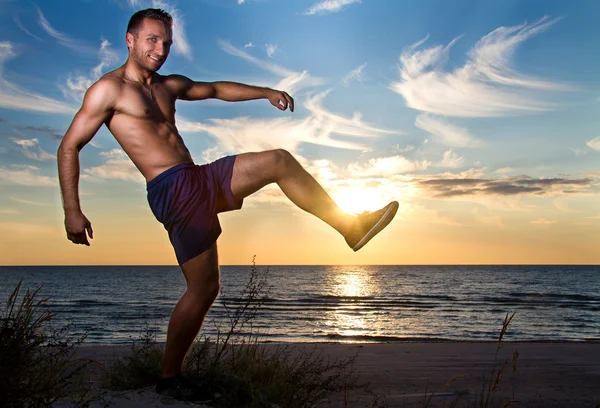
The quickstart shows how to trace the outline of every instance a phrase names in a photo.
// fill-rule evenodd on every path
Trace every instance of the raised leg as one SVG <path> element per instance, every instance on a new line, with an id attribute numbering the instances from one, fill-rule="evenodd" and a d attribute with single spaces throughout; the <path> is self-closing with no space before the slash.
<path id="1" fill-rule="evenodd" d="M 181 267 L 187 283 L 187 289 L 178 302 L 171 315 L 168 326 L 167 337 L 162 363 L 162 378 L 173 377 L 181 373 L 182 364 L 189 349 L 196 337 L 207 313 L 219 293 L 220 279 L 216 242 L 212 247 L 198 256 L 184 263 Z"/>
<path id="2" fill-rule="evenodd" d="M 246 153 L 238 155 L 234 166 L 231 184 L 231 189 L 234 196 L 239 199 L 247 197 L 270 183 L 277 183 L 285 195 L 300 208 L 316 216 L 334 228 L 344 236 L 350 231 L 354 217 L 342 211 L 315 179 L 306 171 L 290 153 L 284 150 L 278 149 L 256 153 Z"/>

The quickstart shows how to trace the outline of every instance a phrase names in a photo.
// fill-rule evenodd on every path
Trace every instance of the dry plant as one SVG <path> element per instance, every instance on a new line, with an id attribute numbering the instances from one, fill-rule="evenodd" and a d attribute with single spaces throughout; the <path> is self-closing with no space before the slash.
<path id="1" fill-rule="evenodd" d="M 221 395 L 211 406 L 218 407 L 268 407 L 279 406 L 289 408 L 316 406 L 323 403 L 330 396 L 337 394 L 347 397 L 348 392 L 364 387 L 358 380 L 358 376 L 354 371 L 356 355 L 345 360 L 328 358 L 316 347 L 302 349 L 281 345 L 268 345 L 261 341 L 261 334 L 254 330 L 253 323 L 260 311 L 268 292 L 267 284 L 269 269 L 259 270 L 253 260 L 249 278 L 240 295 L 229 300 L 221 300 L 226 312 L 228 323 L 224 331 L 218 324 L 216 339 L 202 336 L 194 342 L 186 357 L 183 368 L 184 374 L 196 382 Z M 141 345 L 132 344 L 132 354 L 119 360 L 109 369 L 105 384 L 108 388 L 120 390 L 138 388 L 154 384 L 159 375 L 162 350 L 148 331 L 141 339 Z"/>
<path id="2" fill-rule="evenodd" d="M 18 304 L 18 299 L 22 283 L 22 279 L 10 295 L 0 316 L 0 391 L 3 406 L 9 408 L 24 407 L 33 408 L 50 406 L 57 401 L 66 401 L 77 407 L 86 407 L 96 397 L 92 396 L 93 388 L 90 379 L 96 362 L 92 360 L 74 358 L 75 348 L 82 343 L 87 335 L 74 339 L 68 335 L 71 325 L 66 325 L 60 328 L 52 328 L 51 323 L 55 316 L 47 307 L 49 298 L 39 298 L 38 293 L 41 287 L 32 292 L 28 289 Z"/>

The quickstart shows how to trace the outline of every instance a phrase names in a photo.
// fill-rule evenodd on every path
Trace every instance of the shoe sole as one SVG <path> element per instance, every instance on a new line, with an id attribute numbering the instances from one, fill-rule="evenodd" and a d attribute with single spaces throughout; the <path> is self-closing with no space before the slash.
<path id="1" fill-rule="evenodd" d="M 383 215 L 378 221 L 365 235 L 352 249 L 356 252 L 360 249 L 389 224 L 394 217 L 399 207 L 399 203 L 395 201 L 387 205 L 389 206 Z"/>

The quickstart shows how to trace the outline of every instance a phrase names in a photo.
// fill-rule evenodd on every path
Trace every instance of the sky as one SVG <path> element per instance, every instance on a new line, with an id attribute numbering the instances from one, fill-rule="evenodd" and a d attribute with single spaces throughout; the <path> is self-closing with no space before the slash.
<path id="1" fill-rule="evenodd" d="M 345 211 L 352 213 L 375 210 L 396 199 L 401 205 L 391 225 L 355 254 L 338 233 L 320 220 L 294 207 L 273 184 L 246 199 L 242 210 L 220 215 L 223 232 L 218 243 L 221 264 L 250 264 L 255 254 L 257 264 L 600 264 L 600 31 L 597 27 L 600 2 L 544 0 L 417 1 L 397 0 L 115 0 L 0 0 L 0 265 L 176 265 L 176 260 L 166 232 L 148 208 L 145 181 L 104 126 L 81 152 L 80 206 L 95 230 L 90 247 L 72 244 L 66 237 L 55 153 L 88 87 L 102 75 L 122 65 L 126 61 L 125 31 L 130 15 L 140 8 L 161 7 L 174 16 L 174 46 L 160 74 L 180 73 L 198 81 L 233 81 L 285 90 L 295 98 L 296 112 L 279 112 L 265 100 L 231 103 L 215 100 L 177 103 L 177 126 L 196 163 L 203 164 L 229 154 L 283 148 L 291 152 Z"/>

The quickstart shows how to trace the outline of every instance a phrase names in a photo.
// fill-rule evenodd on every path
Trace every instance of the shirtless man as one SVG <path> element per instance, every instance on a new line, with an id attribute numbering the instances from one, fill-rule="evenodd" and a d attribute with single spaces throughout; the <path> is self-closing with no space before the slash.
<path id="1" fill-rule="evenodd" d="M 353 216 L 343 212 L 316 181 L 286 150 L 274 150 L 229 156 L 201 166 L 195 164 L 175 125 L 175 103 L 178 99 L 192 101 L 214 98 L 226 101 L 240 101 L 266 99 L 279 110 L 294 109 L 294 101 L 286 92 L 230 82 L 195 82 L 182 75 L 161 75 L 157 73 L 167 58 L 172 44 L 172 20 L 169 14 L 159 9 L 147 9 L 134 13 L 128 25 L 125 39 L 130 54 L 124 65 L 104 75 L 87 90 L 82 106 L 75 116 L 58 149 L 58 171 L 63 200 L 67 238 L 76 244 L 90 245 L 88 239 L 93 237 L 92 225 L 82 212 L 78 195 L 79 167 L 79 151 L 91 140 L 102 124 L 106 126 L 147 181 L 147 193 L 151 211 L 167 230 L 188 287 L 170 316 L 162 364 L 162 373 L 156 391 L 179 399 L 196 400 L 205 398 L 204 391 L 181 376 L 182 363 L 219 291 L 220 282 L 216 240 L 221 232 L 217 213 L 241 208 L 244 198 L 271 183 L 277 183 L 286 196 L 300 208 L 316 216 L 337 230 L 355 252 L 391 222 L 397 210 L 398 202 L 392 202 L 379 211 Z"/>

